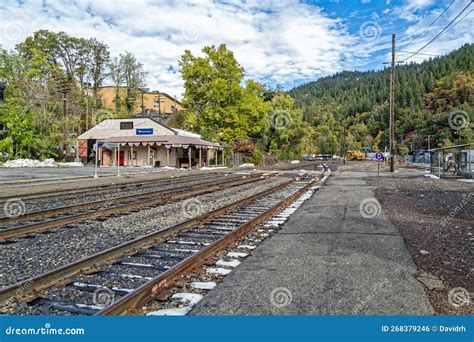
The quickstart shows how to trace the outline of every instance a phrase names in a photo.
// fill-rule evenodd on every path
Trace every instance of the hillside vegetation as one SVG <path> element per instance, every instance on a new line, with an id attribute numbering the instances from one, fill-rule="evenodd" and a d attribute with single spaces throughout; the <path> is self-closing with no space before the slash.
<path id="1" fill-rule="evenodd" d="M 474 44 L 469 44 L 445 56 L 431 59 L 420 64 L 398 65 L 396 69 L 395 121 L 396 127 L 396 137 L 399 153 L 406 153 L 414 149 L 426 149 L 430 138 L 431 147 L 448 145 L 459 142 L 464 143 L 473 141 L 474 101 Z M 383 150 L 388 144 L 389 94 L 390 67 L 383 70 L 362 72 L 346 71 L 299 86 L 288 92 L 294 98 L 296 107 L 302 109 L 305 121 L 317 127 L 323 127 L 327 135 L 321 139 L 325 144 L 317 144 L 318 152 L 335 153 L 341 149 L 345 126 L 347 130 L 347 149 L 359 149 L 367 145 L 374 150 Z"/>

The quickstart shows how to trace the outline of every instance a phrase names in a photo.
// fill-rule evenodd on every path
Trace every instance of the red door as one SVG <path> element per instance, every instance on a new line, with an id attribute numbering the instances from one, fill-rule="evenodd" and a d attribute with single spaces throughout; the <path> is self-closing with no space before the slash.
<path id="1" fill-rule="evenodd" d="M 124 151 L 120 151 L 119 162 L 120 166 L 124 166 Z"/>

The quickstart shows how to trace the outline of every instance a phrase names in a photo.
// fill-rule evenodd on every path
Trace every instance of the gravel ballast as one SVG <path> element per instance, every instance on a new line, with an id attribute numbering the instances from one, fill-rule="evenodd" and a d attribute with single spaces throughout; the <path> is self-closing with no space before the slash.
<path id="1" fill-rule="evenodd" d="M 102 222 L 96 221 L 88 221 L 52 230 L 49 234 L 40 234 L 24 238 L 15 243 L 3 245 L 0 253 L 2 268 L 0 276 L 0 286 L 6 286 L 80 259 L 100 251 L 149 233 L 161 230 L 190 218 L 200 215 L 267 189 L 287 181 L 287 178 L 271 178 L 233 188 L 222 190 L 209 194 L 197 196 L 192 199 L 169 204 L 132 213 L 118 217 L 108 219 Z"/>

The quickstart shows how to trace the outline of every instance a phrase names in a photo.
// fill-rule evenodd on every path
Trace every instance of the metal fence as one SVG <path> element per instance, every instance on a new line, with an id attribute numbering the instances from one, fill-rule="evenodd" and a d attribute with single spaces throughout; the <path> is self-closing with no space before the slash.
<path id="1" fill-rule="evenodd" d="M 474 155 L 473 144 L 456 145 L 442 148 L 433 149 L 429 150 L 430 154 L 430 172 L 439 177 L 455 177 L 472 178 L 474 170 Z"/>

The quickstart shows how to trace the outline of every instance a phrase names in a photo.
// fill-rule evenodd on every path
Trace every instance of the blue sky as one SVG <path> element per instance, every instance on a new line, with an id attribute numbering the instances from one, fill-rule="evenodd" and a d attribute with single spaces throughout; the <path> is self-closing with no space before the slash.
<path id="1" fill-rule="evenodd" d="M 382 69 L 384 61 L 389 59 L 392 32 L 397 34 L 397 49 L 403 51 L 413 51 L 421 47 L 435 35 L 468 4 L 470 0 L 394 0 L 334 0 L 326 1 L 270 0 L 224 1 L 202 0 L 179 1 L 127 0 L 77 0 L 73 1 L 55 0 L 1 0 L 0 5 L 0 44 L 5 48 L 11 48 L 38 29 L 63 31 L 78 37 L 96 37 L 108 44 L 114 56 L 126 50 L 133 52 L 144 65 L 147 73 L 148 87 L 181 97 L 183 90 L 177 62 L 186 48 L 198 55 L 204 45 L 226 43 L 246 70 L 246 78 L 252 78 L 272 86 L 279 84 L 287 88 L 344 70 Z M 465 12 L 466 18 L 424 50 L 427 55 L 419 55 L 409 61 L 420 62 L 432 55 L 446 54 L 465 43 L 473 43 L 473 5 Z M 449 9 L 430 29 L 424 29 L 451 4 Z M 409 55 L 405 52 L 399 52 L 399 59 Z"/>

